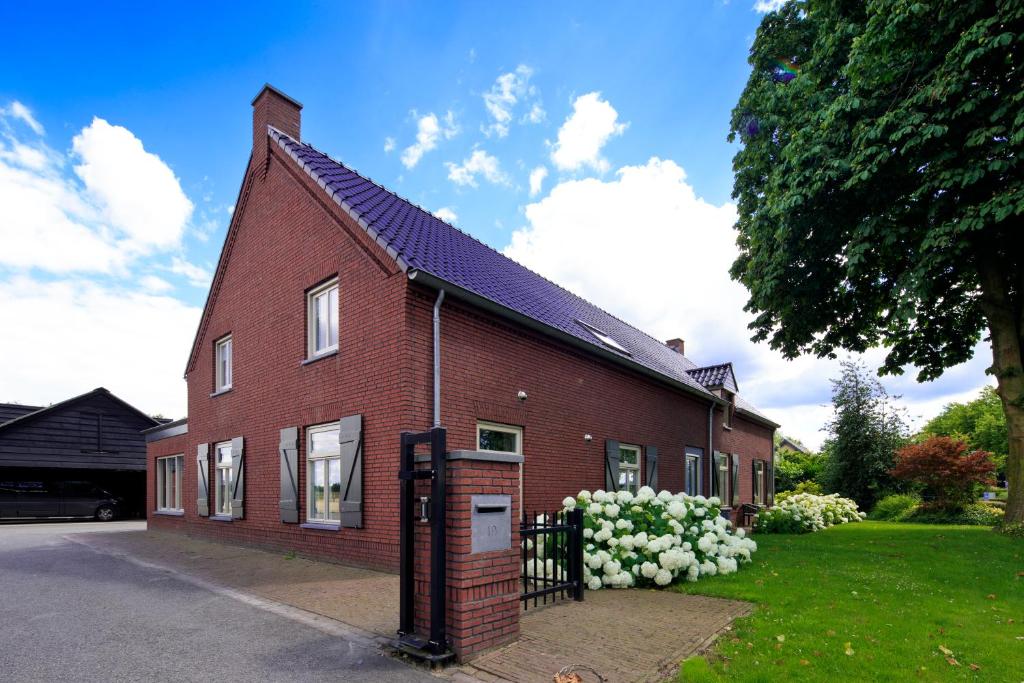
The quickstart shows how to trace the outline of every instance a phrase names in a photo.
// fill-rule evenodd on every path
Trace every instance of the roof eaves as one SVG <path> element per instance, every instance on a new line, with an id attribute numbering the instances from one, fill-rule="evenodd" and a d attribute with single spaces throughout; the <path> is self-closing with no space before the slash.
<path id="1" fill-rule="evenodd" d="M 407 274 L 410 280 L 419 281 L 428 286 L 439 289 L 443 288 L 450 294 L 491 311 L 527 327 L 544 333 L 618 364 L 682 390 L 687 393 L 720 405 L 726 405 L 727 401 L 708 391 L 699 385 L 693 386 L 644 365 L 630 357 L 582 339 L 510 308 L 489 298 L 443 279 L 423 269 L 412 269 Z"/>
<path id="2" fill-rule="evenodd" d="M 328 189 L 326 181 L 313 169 L 311 165 L 301 160 L 298 156 L 285 142 L 286 135 L 272 126 L 268 126 L 268 134 L 278 145 L 325 193 L 334 202 L 374 240 L 396 263 L 402 272 L 408 272 L 409 264 L 387 240 L 357 211 L 340 197 L 336 192 Z"/>
<path id="3" fill-rule="evenodd" d="M 4 430 L 12 426 L 25 423 L 39 416 L 67 406 L 87 397 L 94 395 L 105 395 L 111 399 L 123 405 L 138 415 L 152 422 L 156 425 L 157 421 L 134 406 L 113 394 L 107 389 L 103 387 L 98 388 L 39 409 L 21 416 L 9 421 L 0 424 L 0 431 Z"/>

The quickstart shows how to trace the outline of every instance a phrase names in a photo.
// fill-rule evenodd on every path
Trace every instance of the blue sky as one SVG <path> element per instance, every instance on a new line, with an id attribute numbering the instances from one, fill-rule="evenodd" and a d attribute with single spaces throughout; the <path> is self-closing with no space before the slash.
<path id="1" fill-rule="evenodd" d="M 633 5 L 629 3 L 293 3 L 246 3 L 244 12 L 217 2 L 155 6 L 119 4 L 9 7 L 0 45 L 0 197 L 15 204 L 15 218 L 0 219 L 0 236 L 16 245 L 0 261 L 0 316 L 28 319 L 25 329 L 0 341 L 0 351 L 27 358 L 18 370 L 0 370 L 0 400 L 47 403 L 101 384 L 150 411 L 179 416 L 185 408 L 181 372 L 251 146 L 251 99 L 266 81 L 303 102 L 303 139 L 432 211 L 440 211 L 458 226 L 660 338 L 682 336 L 697 362 L 735 361 L 742 392 L 799 437 L 816 444 L 835 363 L 806 359 L 790 364 L 746 340 L 743 292 L 723 273 L 734 254 L 730 197 L 732 145 L 726 142 L 729 113 L 748 76 L 747 50 L 762 15 L 750 0 Z M 902 377 L 893 388 L 906 394 L 911 411 L 934 412 L 945 400 L 964 397 L 983 383 L 984 357 L 927 386 Z M 72 319 L 78 341 L 71 350 L 58 341 L 67 329 L 52 322 L 60 310 Z M 149 329 L 141 338 L 125 320 L 145 321 Z M 44 355 L 39 339 L 53 337 L 54 351 Z M 126 352 L 121 335 L 143 342 Z"/>

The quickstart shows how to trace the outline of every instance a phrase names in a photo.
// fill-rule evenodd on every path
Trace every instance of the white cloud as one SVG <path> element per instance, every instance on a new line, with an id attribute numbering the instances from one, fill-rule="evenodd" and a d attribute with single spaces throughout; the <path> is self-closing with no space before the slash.
<path id="1" fill-rule="evenodd" d="M 401 156 L 401 161 L 406 168 L 411 169 L 417 165 L 425 153 L 435 149 L 440 138 L 450 139 L 459 133 L 459 128 L 455 121 L 454 113 L 448 110 L 442 123 L 434 113 L 427 114 L 417 120 L 417 129 L 416 142 L 405 149 Z"/>
<path id="2" fill-rule="evenodd" d="M 529 175 L 529 193 L 531 197 L 535 196 L 541 192 L 543 182 L 548 174 L 548 169 L 544 166 L 538 166 L 531 171 Z"/>
<path id="3" fill-rule="evenodd" d="M 450 224 L 454 224 L 458 217 L 457 213 L 452 208 L 445 206 L 433 212 L 435 216 Z"/>
<path id="4" fill-rule="evenodd" d="M 781 8 L 788 0 L 756 0 L 754 7 L 754 11 L 761 13 L 767 13 L 775 11 Z"/>
<path id="5" fill-rule="evenodd" d="M 205 288 L 209 286 L 212 280 L 212 274 L 206 269 L 196 265 L 179 256 L 174 256 L 167 270 L 175 274 L 183 276 L 193 286 L 200 288 Z"/>
<path id="6" fill-rule="evenodd" d="M 19 322 L 5 327 L 0 339 L 0 355 L 19 360 L 0 364 L 0 400 L 47 405 L 103 386 L 145 412 L 178 417 L 186 413 L 186 388 L 182 375 L 201 310 L 170 297 L 126 291 L 82 280 L 46 281 L 20 276 L 0 283 L 0 320 Z"/>
<path id="7" fill-rule="evenodd" d="M 389 153 L 393 151 L 396 146 L 396 140 L 392 137 L 389 136 L 385 138 L 383 149 L 385 153 Z"/>
<path id="8" fill-rule="evenodd" d="M 609 164 L 601 155 L 602 148 L 612 136 L 621 135 L 629 124 L 618 122 L 618 112 L 606 101 L 601 99 L 599 92 L 593 92 L 577 97 L 573 105 L 574 111 L 565 121 L 559 130 L 557 140 L 551 152 L 551 160 L 559 170 L 574 171 L 586 166 L 602 173 L 608 170 Z"/>
<path id="9" fill-rule="evenodd" d="M 16 135 L 6 121 L 13 116 L 24 117 L 13 104 L 0 110 L 4 130 L 0 144 L 0 206 L 4 206 L 4 220 L 0 222 L 0 264 L 22 269 L 35 268 L 57 273 L 80 271 L 123 273 L 129 264 L 140 256 L 178 246 L 194 209 L 171 170 L 157 156 L 145 150 L 141 141 L 126 129 L 97 118 L 74 137 L 71 153 L 65 156 L 52 150 L 41 140 L 24 141 Z"/>
<path id="10" fill-rule="evenodd" d="M 142 288 L 148 292 L 155 293 L 163 293 L 173 289 L 173 285 L 165 280 L 155 275 L 145 275 L 138 281 Z"/>
<path id="11" fill-rule="evenodd" d="M 828 418 L 829 378 L 839 376 L 838 362 L 805 357 L 787 362 L 765 345 L 749 342 L 748 315 L 742 310 L 747 300 L 747 290 L 729 278 L 728 270 L 736 255 L 734 225 L 736 214 L 733 204 L 713 205 L 697 196 L 682 168 L 673 161 L 653 158 L 643 165 L 621 168 L 610 181 L 594 178 L 567 180 L 554 186 L 546 197 L 525 207 L 527 225 L 515 231 L 504 253 L 663 341 L 678 336 L 686 340 L 687 356 L 699 364 L 733 361 L 742 395 L 783 426 L 783 431 L 816 448 L 824 436 L 818 431 Z M 946 401 L 978 388 L 986 381 L 987 349 L 980 349 L 980 356 L 933 383 L 918 385 L 911 374 L 882 381 L 916 415 L 930 416 Z M 876 349 L 865 356 L 866 363 L 877 368 L 885 352 Z"/>
<path id="12" fill-rule="evenodd" d="M 480 128 L 488 137 L 495 135 L 500 138 L 508 135 L 516 106 L 519 102 L 537 97 L 537 88 L 529 82 L 534 72 L 530 67 L 521 64 L 514 71 L 502 74 L 496 80 L 489 91 L 483 94 L 484 104 L 493 122 Z M 528 113 L 523 117 L 522 122 L 539 123 L 545 119 L 545 113 L 539 101 L 533 101 Z"/>
<path id="13" fill-rule="evenodd" d="M 448 178 L 456 184 L 462 186 L 477 187 L 477 176 L 481 175 L 489 182 L 495 184 L 508 184 L 508 178 L 501 169 L 499 160 L 485 151 L 478 149 L 472 152 L 471 156 L 459 164 L 447 162 Z"/>
<path id="14" fill-rule="evenodd" d="M 0 117 L 10 117 L 21 121 L 30 127 L 36 135 L 42 136 L 45 132 L 43 126 L 34 117 L 30 109 L 20 102 L 15 100 L 6 107 L 0 108 Z"/>

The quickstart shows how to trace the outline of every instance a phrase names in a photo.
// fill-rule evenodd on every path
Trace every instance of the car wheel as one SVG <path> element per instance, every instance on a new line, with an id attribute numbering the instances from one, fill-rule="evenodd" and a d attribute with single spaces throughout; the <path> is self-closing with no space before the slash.
<path id="1" fill-rule="evenodd" d="M 110 506 L 105 505 L 98 508 L 95 515 L 97 520 L 105 522 L 108 521 L 112 521 L 115 517 L 115 510 Z"/>

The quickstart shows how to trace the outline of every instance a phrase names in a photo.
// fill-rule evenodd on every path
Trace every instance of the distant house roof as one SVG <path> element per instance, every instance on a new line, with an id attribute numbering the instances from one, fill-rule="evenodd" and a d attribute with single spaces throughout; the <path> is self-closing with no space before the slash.
<path id="1" fill-rule="evenodd" d="M 698 365 L 668 346 L 525 267 L 418 206 L 379 185 L 318 150 L 268 126 L 269 137 L 323 189 L 325 193 L 395 260 L 400 269 L 423 281 L 437 280 L 442 286 L 455 288 L 518 319 L 538 323 L 544 330 L 617 361 L 656 376 L 697 395 L 713 400 L 722 400 L 689 373 Z M 752 413 L 756 418 L 774 424 L 760 413 Z"/>
<path id="2" fill-rule="evenodd" d="M 809 449 L 797 441 L 784 436 L 780 439 L 780 446 L 795 451 L 803 453 L 811 453 L 810 449 Z"/>
<path id="3" fill-rule="evenodd" d="M 32 406 L 13 403 L 0 403 L 0 424 L 2 424 L 26 414 L 40 410 L 41 406 Z"/>
<path id="4" fill-rule="evenodd" d="M 89 397 L 99 394 L 104 395 L 121 404 L 154 425 L 159 425 L 159 421 L 146 414 L 114 395 L 105 388 L 99 387 L 91 391 L 45 407 L 37 407 L 5 422 L 0 422 L 0 433 L 13 426 L 21 425 L 37 418 L 73 404 Z M 28 408 L 28 406 L 17 406 L 17 404 L 0 404 L 4 406 L 9 406 L 13 405 L 20 408 Z"/>

